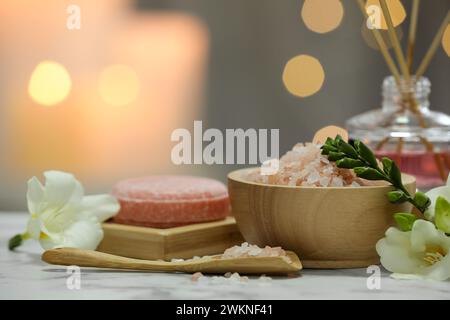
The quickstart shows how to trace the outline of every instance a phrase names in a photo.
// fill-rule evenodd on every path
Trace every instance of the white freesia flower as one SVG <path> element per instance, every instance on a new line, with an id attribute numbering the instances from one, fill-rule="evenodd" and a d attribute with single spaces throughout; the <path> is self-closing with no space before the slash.
<path id="1" fill-rule="evenodd" d="M 45 185 L 42 185 L 35 176 L 28 181 L 27 203 L 30 214 L 26 232 L 21 238 L 31 238 L 39 241 L 45 250 L 60 247 L 71 247 L 95 250 L 103 237 L 103 231 L 100 223 L 115 215 L 120 207 L 118 201 L 111 195 L 84 196 L 84 191 L 80 182 L 71 174 L 58 171 L 48 171 L 44 173 Z"/>
<path id="2" fill-rule="evenodd" d="M 420 219 L 415 221 L 411 231 L 404 232 L 392 227 L 387 230 L 386 237 L 377 242 L 376 249 L 381 259 L 381 264 L 388 270 L 394 273 L 392 276 L 396 278 L 409 279 L 428 279 L 444 281 L 450 278 L 450 238 L 441 231 L 437 229 L 433 223 Z"/>
<path id="3" fill-rule="evenodd" d="M 431 204 L 427 211 L 425 213 L 425 217 L 429 220 L 433 220 L 433 219 L 435 215 L 435 210 L 437 199 L 439 196 L 443 197 L 448 201 L 450 202 L 450 173 L 446 184 L 446 185 L 429 190 L 426 194 L 430 199 L 431 200 Z"/>

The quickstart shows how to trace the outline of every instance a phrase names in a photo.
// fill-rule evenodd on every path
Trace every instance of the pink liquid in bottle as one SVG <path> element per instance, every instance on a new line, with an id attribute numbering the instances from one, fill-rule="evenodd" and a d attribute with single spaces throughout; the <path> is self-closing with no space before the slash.
<path id="1" fill-rule="evenodd" d="M 378 158 L 387 157 L 395 161 L 399 166 L 402 172 L 413 175 L 416 177 L 417 188 L 423 191 L 425 191 L 438 186 L 444 185 L 450 170 L 450 152 L 436 152 L 436 153 L 420 151 L 414 151 L 408 150 L 399 154 L 393 151 L 377 151 L 376 154 Z M 438 168 L 438 160 L 444 171 L 445 178 L 443 179 Z"/>
<path id="2" fill-rule="evenodd" d="M 401 78 L 399 84 L 393 76 L 389 76 L 384 79 L 382 87 L 382 108 L 368 111 L 350 118 L 346 123 L 351 139 L 362 141 L 371 147 L 379 158 L 385 156 L 390 158 L 398 164 L 402 172 L 415 176 L 417 188 L 422 191 L 426 191 L 432 188 L 444 185 L 447 179 L 450 168 L 450 115 L 430 109 L 429 95 L 431 91 L 431 83 L 426 77 L 405 79 Z"/>

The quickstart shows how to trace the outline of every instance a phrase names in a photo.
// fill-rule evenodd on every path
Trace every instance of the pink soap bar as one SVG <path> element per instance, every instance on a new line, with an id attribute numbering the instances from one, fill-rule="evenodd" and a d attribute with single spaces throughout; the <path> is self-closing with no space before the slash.
<path id="1" fill-rule="evenodd" d="M 224 184 L 218 181 L 206 178 L 187 176 L 150 176 L 119 181 L 113 188 L 113 194 L 120 202 L 121 208 L 118 214 L 113 218 L 114 222 L 125 224 L 161 228 L 166 228 L 190 224 L 217 220 L 225 218 L 230 213 L 230 205 L 227 190 Z"/>

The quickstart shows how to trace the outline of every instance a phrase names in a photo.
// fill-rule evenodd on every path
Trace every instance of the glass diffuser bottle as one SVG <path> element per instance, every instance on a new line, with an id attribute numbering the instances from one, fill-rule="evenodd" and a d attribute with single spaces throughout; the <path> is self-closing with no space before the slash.
<path id="1" fill-rule="evenodd" d="M 450 116 L 443 113 L 430 110 L 429 105 L 429 97 L 431 86 L 430 82 L 425 76 L 417 80 L 413 78 L 408 82 L 403 79 L 397 84 L 394 77 L 390 76 L 384 79 L 382 87 L 382 108 L 358 115 L 348 120 L 346 125 L 351 139 L 357 139 L 369 144 L 379 158 L 386 156 L 396 161 L 403 172 L 414 175 L 417 179 L 417 187 L 423 191 L 442 184 L 446 180 L 450 170 Z"/>

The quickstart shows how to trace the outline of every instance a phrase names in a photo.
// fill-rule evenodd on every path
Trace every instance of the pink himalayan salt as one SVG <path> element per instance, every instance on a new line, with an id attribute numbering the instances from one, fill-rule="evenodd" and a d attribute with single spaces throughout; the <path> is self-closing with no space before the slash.
<path id="1" fill-rule="evenodd" d="M 203 277 L 203 274 L 201 272 L 197 272 L 193 274 L 191 278 L 192 283 L 193 282 L 197 282 L 199 278 Z"/>
<path id="2" fill-rule="evenodd" d="M 239 282 L 244 283 L 248 282 L 249 278 L 246 276 L 242 276 L 238 273 L 236 272 L 232 273 L 230 272 L 226 272 L 223 277 L 218 276 L 214 276 L 212 277 L 213 283 L 215 279 L 217 283 L 221 281 L 224 282 Z"/>
<path id="3" fill-rule="evenodd" d="M 363 185 L 367 185 L 366 180 L 356 177 L 352 170 L 338 168 L 335 163 L 328 160 L 327 157 L 322 155 L 320 145 L 309 143 L 304 144 L 298 143 L 280 159 L 278 172 L 272 175 L 261 175 L 259 167 L 247 175 L 247 179 L 254 182 L 279 185 L 301 186 L 324 187 L 359 187 Z"/>
<path id="4" fill-rule="evenodd" d="M 205 284 L 209 285 L 211 284 L 215 285 L 219 285 L 224 284 L 224 285 L 233 284 L 246 284 L 249 282 L 249 278 L 246 276 L 241 276 L 238 272 L 233 273 L 229 272 L 225 273 L 224 276 L 216 276 L 208 277 L 199 272 L 192 275 L 191 279 L 193 283 Z M 260 280 L 263 276 L 265 281 L 259 281 L 267 283 L 267 279 L 271 279 L 263 275 Z"/>
<path id="5" fill-rule="evenodd" d="M 265 248 L 261 248 L 256 245 L 251 245 L 245 242 L 239 246 L 234 246 L 225 250 L 225 251 L 222 255 L 222 259 L 238 258 L 249 257 L 281 257 L 289 263 L 293 262 L 286 254 L 285 250 L 280 247 L 274 247 L 266 246 Z"/>
<path id="6" fill-rule="evenodd" d="M 243 258 L 246 257 L 275 257 L 279 256 L 284 258 L 287 262 L 291 263 L 292 262 L 286 254 L 285 250 L 280 247 L 274 247 L 266 246 L 263 248 L 261 248 L 256 245 L 251 245 L 245 242 L 238 246 L 234 246 L 225 250 L 225 252 L 221 255 L 221 259 Z M 210 256 L 205 256 L 201 257 L 197 256 L 192 257 L 194 258 L 186 259 L 181 259 L 175 258 L 171 259 L 171 263 L 176 263 L 183 262 L 192 261 L 210 258 Z"/>
<path id="7" fill-rule="evenodd" d="M 267 276 L 263 274 L 264 275 L 261 275 L 258 279 L 259 282 L 263 284 L 267 284 L 271 282 L 272 280 L 272 278 Z"/>

